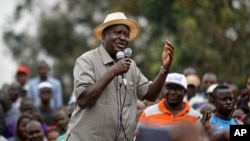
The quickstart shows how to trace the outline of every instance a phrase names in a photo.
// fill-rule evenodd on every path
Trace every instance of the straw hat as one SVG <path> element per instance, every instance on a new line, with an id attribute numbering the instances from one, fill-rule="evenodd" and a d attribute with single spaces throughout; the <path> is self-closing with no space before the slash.
<path id="1" fill-rule="evenodd" d="M 122 24 L 127 25 L 130 29 L 130 40 L 132 40 L 134 39 L 139 35 L 140 29 L 138 25 L 135 21 L 128 19 L 127 18 L 124 13 L 120 12 L 116 12 L 114 13 L 108 14 L 105 19 L 103 23 L 104 24 L 101 24 L 94 29 L 94 35 L 100 40 L 102 40 L 102 33 L 104 29 L 110 26 L 118 24 Z"/>

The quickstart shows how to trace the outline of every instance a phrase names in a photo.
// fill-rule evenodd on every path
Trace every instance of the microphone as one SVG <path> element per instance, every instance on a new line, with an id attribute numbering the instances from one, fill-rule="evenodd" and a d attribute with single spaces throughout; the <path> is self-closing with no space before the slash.
<path id="1" fill-rule="evenodd" d="M 128 48 L 127 47 L 124 51 L 124 54 L 125 58 L 130 58 L 132 55 L 132 49 Z"/>
<path id="2" fill-rule="evenodd" d="M 120 51 L 119 50 L 116 54 L 116 58 L 119 60 L 124 58 L 125 57 L 124 52 Z M 126 87 L 126 80 L 123 78 L 125 78 L 125 74 L 122 75 L 122 80 Z"/>
<path id="3" fill-rule="evenodd" d="M 124 51 L 124 57 L 127 58 L 131 57 L 132 53 L 132 49 L 128 48 L 127 47 Z M 122 76 L 123 82 L 125 86 L 127 85 L 126 76 L 126 74 L 123 74 Z"/>
<path id="4" fill-rule="evenodd" d="M 127 48 L 123 51 L 125 52 L 119 51 L 116 53 L 116 57 L 119 61 L 119 59 L 127 58 L 131 57 L 132 53 L 132 49 L 128 48 Z M 127 85 L 126 76 L 126 74 L 122 74 L 122 80 L 125 86 Z"/>
<path id="5" fill-rule="evenodd" d="M 123 59 L 125 57 L 124 52 L 120 51 L 119 50 L 116 54 L 116 57 L 119 61 L 119 59 Z"/>

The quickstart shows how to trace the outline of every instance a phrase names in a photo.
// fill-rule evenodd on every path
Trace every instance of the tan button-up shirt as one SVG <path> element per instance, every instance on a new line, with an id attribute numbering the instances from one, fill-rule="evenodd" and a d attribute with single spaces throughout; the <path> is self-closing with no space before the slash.
<path id="1" fill-rule="evenodd" d="M 126 74 L 127 84 L 127 90 L 125 90 L 124 85 L 120 86 L 121 76 L 115 77 L 103 92 L 100 97 L 97 101 L 93 106 L 82 109 L 76 104 L 75 108 L 69 123 L 68 130 L 66 136 L 66 141 L 114 141 L 120 124 L 119 116 L 121 112 L 122 102 L 126 94 L 124 106 L 122 112 L 122 124 L 124 128 L 126 135 L 129 140 L 133 140 L 133 136 L 135 129 L 137 123 L 136 122 L 137 98 L 141 99 L 146 93 L 151 82 L 144 76 L 136 65 L 133 60 L 130 69 Z M 76 63 L 74 69 L 74 89 L 76 98 L 89 86 L 93 84 L 102 77 L 105 72 L 111 67 L 114 61 L 110 56 L 102 45 L 97 48 L 83 54 L 77 58 Z M 120 129 L 118 141 L 126 141 L 122 128 Z M 119 100 L 121 97 L 121 101 Z"/>

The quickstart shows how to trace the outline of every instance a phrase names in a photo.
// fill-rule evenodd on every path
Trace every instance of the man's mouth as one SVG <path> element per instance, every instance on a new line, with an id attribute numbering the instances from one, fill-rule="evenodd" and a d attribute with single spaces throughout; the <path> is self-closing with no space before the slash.
<path id="1" fill-rule="evenodd" d="M 117 47 L 123 49 L 127 48 L 126 47 L 125 44 L 121 43 L 116 43 Z"/>
<path id="2" fill-rule="evenodd" d="M 224 108 L 229 109 L 233 109 L 233 106 L 227 106 Z"/>

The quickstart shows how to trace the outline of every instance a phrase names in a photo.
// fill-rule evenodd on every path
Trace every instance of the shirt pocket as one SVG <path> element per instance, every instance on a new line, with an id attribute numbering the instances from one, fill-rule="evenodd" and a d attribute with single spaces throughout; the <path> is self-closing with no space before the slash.
<path id="1" fill-rule="evenodd" d="M 134 97 L 135 99 L 134 94 L 134 86 L 133 82 L 129 82 L 126 87 L 126 89 L 124 86 L 124 91 L 122 91 L 121 96 L 122 96 L 122 100 L 126 99 L 125 100 L 125 101 L 124 105 L 127 106 L 131 105 L 131 104 L 133 100 Z"/>

